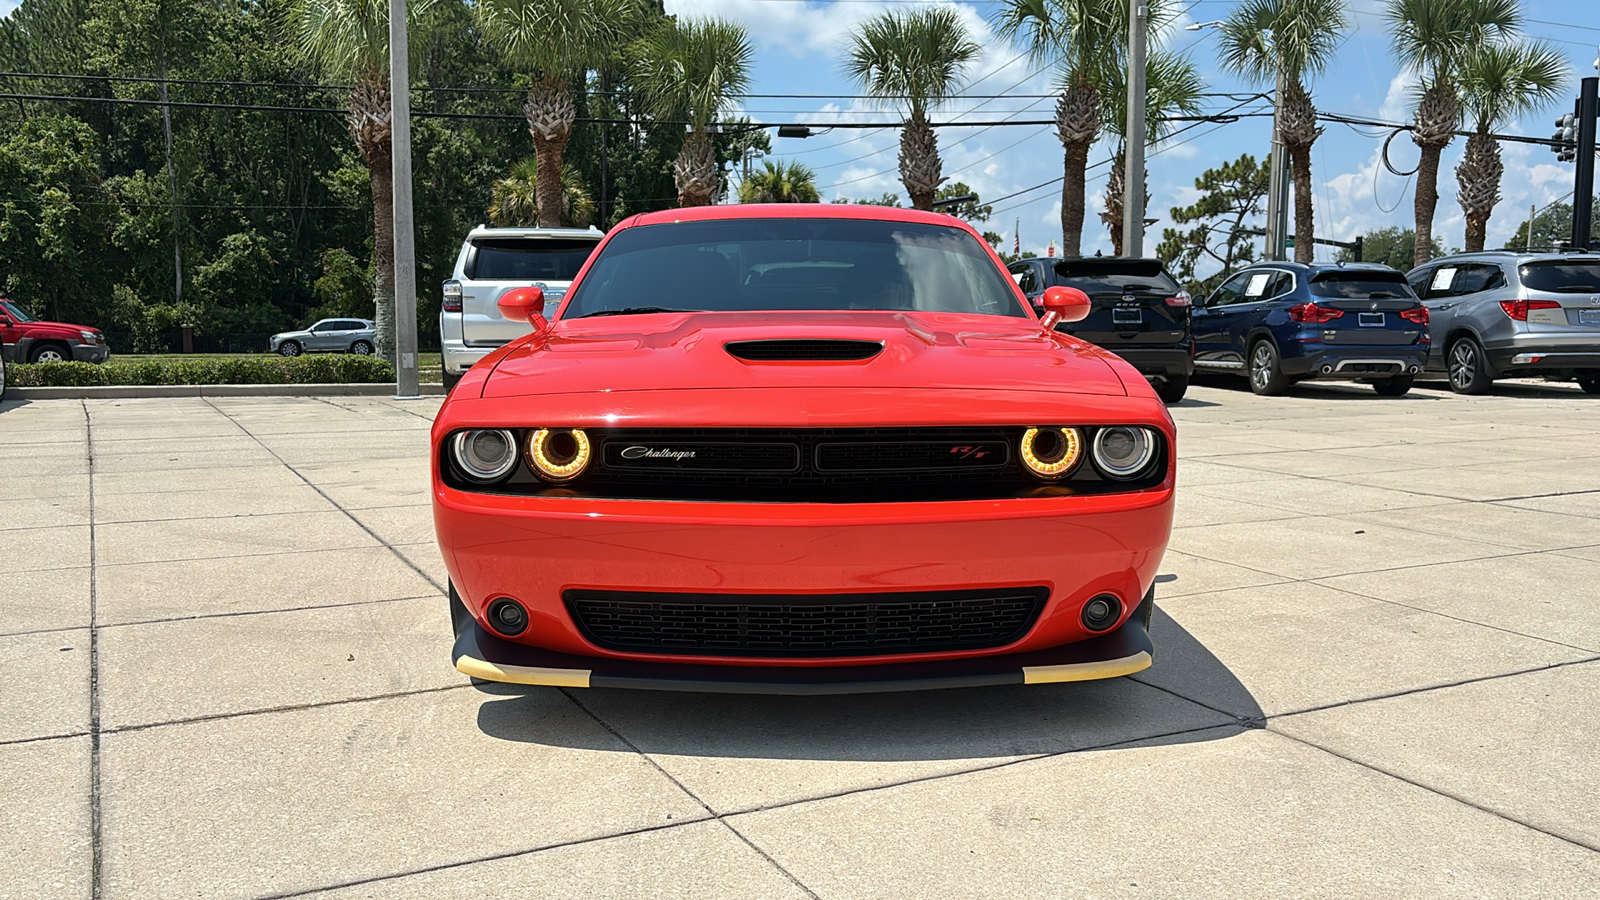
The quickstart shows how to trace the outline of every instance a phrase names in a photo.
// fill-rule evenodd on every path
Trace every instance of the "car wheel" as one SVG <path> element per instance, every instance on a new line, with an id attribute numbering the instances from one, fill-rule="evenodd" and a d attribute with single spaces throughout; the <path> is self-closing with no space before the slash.
<path id="1" fill-rule="evenodd" d="M 1591 394 L 1600 394 L 1600 374 L 1584 374 L 1577 377 L 1577 381 L 1582 390 L 1586 393 Z"/>
<path id="2" fill-rule="evenodd" d="M 1372 385 L 1375 391 L 1382 396 L 1396 397 L 1405 395 L 1413 386 L 1415 379 L 1413 375 L 1406 374 L 1373 381 Z"/>
<path id="3" fill-rule="evenodd" d="M 447 394 L 453 390 L 453 389 L 463 376 L 458 374 L 453 374 L 446 370 L 442 370 L 441 376 L 443 386 Z"/>
<path id="4" fill-rule="evenodd" d="M 1185 395 L 1189 382 L 1189 377 L 1184 375 L 1168 375 L 1156 387 L 1158 395 L 1164 403 L 1170 404 L 1180 402 Z"/>
<path id="5" fill-rule="evenodd" d="M 1282 372 L 1276 347 L 1270 340 L 1263 339 L 1254 344 L 1250 353 L 1248 367 L 1249 382 L 1252 392 L 1265 396 L 1275 396 L 1285 393 L 1290 383 L 1288 378 Z"/>
<path id="6" fill-rule="evenodd" d="M 279 345 L 278 351 L 282 356 L 292 358 L 301 355 L 303 349 L 298 341 L 288 340 Z"/>
<path id="7" fill-rule="evenodd" d="M 372 355 L 373 351 L 373 346 L 369 341 L 362 340 L 354 343 L 351 348 L 351 352 L 357 355 L 368 356 Z"/>
<path id="8" fill-rule="evenodd" d="M 33 363 L 62 362 L 71 360 L 70 353 L 57 344 L 43 344 L 36 348 L 30 353 L 29 360 Z"/>
<path id="9" fill-rule="evenodd" d="M 2 352 L 0 354 L 0 400 L 4 399 L 6 384 L 6 363 Z"/>
<path id="10" fill-rule="evenodd" d="M 1461 337 L 1451 345 L 1448 355 L 1448 378 L 1452 390 L 1460 394 L 1477 395 L 1487 393 L 1492 385 L 1492 379 L 1486 369 L 1483 351 L 1476 341 L 1469 337 Z"/>

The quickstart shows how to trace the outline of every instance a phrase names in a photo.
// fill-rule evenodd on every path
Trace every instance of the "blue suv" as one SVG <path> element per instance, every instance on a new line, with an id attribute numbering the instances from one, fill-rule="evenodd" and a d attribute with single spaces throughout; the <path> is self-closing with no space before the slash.
<path id="1" fill-rule="evenodd" d="M 1231 277 L 1191 310 L 1196 373 L 1230 373 L 1248 376 L 1252 392 L 1263 395 L 1283 394 L 1293 382 L 1310 378 L 1353 379 L 1371 384 L 1381 396 L 1403 396 L 1426 364 L 1429 353 L 1428 312 L 1399 271 L 1377 264 L 1268 262 L 1251 265 Z"/>

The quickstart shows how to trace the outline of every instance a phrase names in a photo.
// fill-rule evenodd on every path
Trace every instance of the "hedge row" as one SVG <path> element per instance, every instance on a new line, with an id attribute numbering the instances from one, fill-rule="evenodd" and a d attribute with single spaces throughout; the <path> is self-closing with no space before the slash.
<path id="1" fill-rule="evenodd" d="M 33 364 L 11 364 L 7 370 L 10 387 L 30 387 L 126 385 L 180 385 L 354 383 L 393 383 L 396 377 L 394 367 L 387 361 L 379 358 L 344 354 L 330 354 L 289 358 L 262 356 L 197 360 L 90 363 L 82 362 L 53 362 Z"/>

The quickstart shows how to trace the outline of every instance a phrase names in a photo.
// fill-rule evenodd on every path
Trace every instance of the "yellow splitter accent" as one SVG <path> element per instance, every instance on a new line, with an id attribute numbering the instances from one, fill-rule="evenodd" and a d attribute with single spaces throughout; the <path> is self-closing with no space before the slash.
<path id="1" fill-rule="evenodd" d="M 586 688 L 590 685 L 590 670 L 586 670 L 506 665 L 498 665 L 468 656 L 462 656 L 456 662 L 456 669 L 467 676 L 490 681 L 531 685 Z"/>
<path id="2" fill-rule="evenodd" d="M 1048 666 L 1023 667 L 1024 684 L 1036 684 L 1096 680 L 1126 676 L 1148 669 L 1153 663 L 1152 655 L 1144 650 L 1130 656 L 1109 660 Z"/>

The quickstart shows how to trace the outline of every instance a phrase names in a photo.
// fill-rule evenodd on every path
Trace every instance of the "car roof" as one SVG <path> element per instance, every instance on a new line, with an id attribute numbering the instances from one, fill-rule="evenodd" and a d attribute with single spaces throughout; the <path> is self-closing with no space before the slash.
<path id="1" fill-rule="evenodd" d="M 586 229 L 561 227 L 557 228 L 527 227 L 494 227 L 479 225 L 469 232 L 468 239 L 479 238 L 544 239 L 590 239 L 598 242 L 605 235 L 593 226 Z"/>
<path id="2" fill-rule="evenodd" d="M 1239 271 L 1256 268 L 1279 268 L 1307 274 L 1314 274 L 1326 271 L 1360 271 L 1380 273 L 1400 273 L 1386 264 L 1367 262 L 1314 261 L 1310 263 L 1303 263 L 1287 261 L 1255 261 Z"/>
<path id="3" fill-rule="evenodd" d="M 965 230 L 972 230 L 964 221 L 943 213 L 866 204 L 824 203 L 775 203 L 771 204 L 738 204 L 684 208 L 639 214 L 624 221 L 619 227 L 665 224 L 680 222 L 731 220 L 766 218 L 832 218 L 900 222 L 961 227 Z"/>
<path id="4" fill-rule="evenodd" d="M 1449 254 L 1436 257 L 1423 265 L 1449 261 L 1492 261 L 1501 262 L 1513 260 L 1519 263 L 1551 259 L 1594 258 L 1600 257 L 1600 252 L 1583 250 L 1574 250 L 1562 252 L 1552 251 L 1531 252 L 1508 250 L 1487 250 L 1474 252 Z"/>

